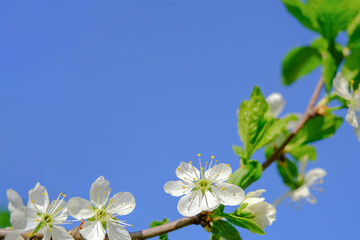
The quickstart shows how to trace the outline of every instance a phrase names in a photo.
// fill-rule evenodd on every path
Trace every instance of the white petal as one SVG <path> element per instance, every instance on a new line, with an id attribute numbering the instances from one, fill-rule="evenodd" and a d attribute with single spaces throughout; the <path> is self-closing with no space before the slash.
<path id="1" fill-rule="evenodd" d="M 351 94 L 349 90 L 349 82 L 343 77 L 342 76 L 340 72 L 338 72 L 333 82 L 334 89 L 337 95 L 347 100 L 350 100 L 351 98 Z"/>
<path id="2" fill-rule="evenodd" d="M 219 164 L 209 169 L 205 172 L 205 178 L 208 179 L 213 182 L 219 182 L 226 181 L 230 176 L 232 172 L 232 171 L 231 167 L 227 164 L 221 163 L 223 164 Z"/>
<path id="3" fill-rule="evenodd" d="M 205 191 L 205 193 L 203 197 L 202 198 L 201 207 L 203 211 L 212 211 L 214 210 L 220 205 L 221 201 L 216 195 L 209 191 Z"/>
<path id="4" fill-rule="evenodd" d="M 267 190 L 263 189 L 260 189 L 255 191 L 249 192 L 247 193 L 245 197 L 245 199 L 252 198 L 258 198 Z"/>
<path id="5" fill-rule="evenodd" d="M 179 179 L 184 180 L 191 182 L 194 180 L 196 180 L 200 177 L 200 173 L 198 169 L 191 164 L 189 163 L 181 162 L 177 169 L 176 170 L 176 174 Z"/>
<path id="6" fill-rule="evenodd" d="M 271 93 L 266 99 L 270 107 L 270 109 L 276 119 L 279 115 L 280 115 L 285 105 L 285 101 L 283 97 L 280 93 Z"/>
<path id="7" fill-rule="evenodd" d="M 272 224 L 275 221 L 276 217 L 276 209 L 273 205 L 268 203 L 264 201 L 264 202 L 261 203 L 261 213 L 256 213 L 256 215 L 254 219 L 252 219 L 253 221 L 263 229 L 267 226 Z"/>
<path id="8" fill-rule="evenodd" d="M 325 170 L 321 168 L 316 168 L 308 171 L 305 176 L 305 183 L 308 187 L 309 186 L 315 183 L 316 181 L 321 179 L 327 175 L 325 174 L 327 174 Z"/>
<path id="9" fill-rule="evenodd" d="M 134 209 L 136 205 L 134 196 L 130 193 L 128 192 L 124 192 L 122 193 L 117 193 L 113 196 L 112 200 L 110 200 L 107 212 L 112 214 L 125 215 L 126 215 L 132 212 Z"/>
<path id="10" fill-rule="evenodd" d="M 66 220 L 68 216 L 67 209 L 67 205 L 65 201 L 63 200 L 54 200 L 49 206 L 47 210 L 48 213 L 53 216 L 52 217 L 55 225 L 56 224 L 62 224 L 62 222 Z"/>
<path id="11" fill-rule="evenodd" d="M 46 210 L 49 204 L 49 198 L 48 193 L 45 187 L 41 185 L 39 184 L 41 183 L 37 183 L 35 187 L 29 191 L 29 199 L 37 208 L 43 212 L 46 212 Z"/>
<path id="12" fill-rule="evenodd" d="M 53 240 L 70 240 L 74 239 L 65 229 L 64 227 L 53 225 L 52 232 L 52 234 Z"/>
<path id="13" fill-rule="evenodd" d="M 192 191 L 192 192 L 184 196 L 180 199 L 178 203 L 177 208 L 180 214 L 187 217 L 194 216 L 202 211 L 201 207 L 202 195 L 201 191 L 199 190 L 195 190 L 197 191 Z"/>
<path id="14" fill-rule="evenodd" d="M 24 240 L 24 238 L 18 233 L 13 232 L 11 233 L 10 233 L 6 235 L 4 240 Z"/>
<path id="15" fill-rule="evenodd" d="M 298 201 L 302 198 L 306 198 L 310 196 L 310 192 L 307 186 L 305 184 L 303 185 L 297 189 L 290 192 L 289 194 L 293 201 Z"/>
<path id="16" fill-rule="evenodd" d="M 360 126 L 356 128 L 354 128 L 354 130 L 355 134 L 360 142 Z"/>
<path id="17" fill-rule="evenodd" d="M 117 223 L 111 222 L 107 222 L 108 234 L 109 240 L 131 240 L 131 238 L 129 234 L 125 229 L 124 227 Z"/>
<path id="18" fill-rule="evenodd" d="M 6 193 L 7 194 L 8 202 L 9 200 L 8 208 L 10 212 L 10 213 L 16 209 L 22 207 L 24 207 L 23 201 L 19 194 L 15 191 L 12 189 L 8 189 Z"/>
<path id="19" fill-rule="evenodd" d="M 33 230 L 38 224 L 37 219 L 38 221 L 39 217 L 33 209 L 28 207 L 17 208 L 14 212 L 12 212 L 10 217 L 10 221 L 14 229 L 22 230 L 27 231 Z"/>
<path id="20" fill-rule="evenodd" d="M 360 88 L 358 88 L 358 90 L 354 93 L 353 98 L 353 99 L 355 106 L 356 111 L 360 112 Z"/>
<path id="21" fill-rule="evenodd" d="M 43 240 L 50 240 L 50 239 L 52 236 L 52 234 L 48 225 L 45 225 L 43 229 L 41 231 L 44 235 Z"/>
<path id="22" fill-rule="evenodd" d="M 239 187 L 235 185 L 221 182 L 222 183 L 216 183 L 212 188 L 213 191 L 216 196 L 220 199 L 222 204 L 227 205 L 233 206 L 238 205 L 244 200 L 245 196 L 245 194 L 243 190 Z"/>
<path id="23" fill-rule="evenodd" d="M 355 110 L 352 105 L 349 105 L 349 107 L 346 117 L 346 121 L 352 126 L 356 128 L 359 127 L 359 121 L 357 116 Z"/>
<path id="24" fill-rule="evenodd" d="M 92 206 L 90 202 L 82 198 L 78 197 L 74 197 L 69 200 L 67 207 L 69 214 L 73 217 L 79 220 L 82 219 L 86 219 L 91 217 L 94 216 L 94 211 L 92 210 Z"/>
<path id="25" fill-rule="evenodd" d="M 165 192 L 173 196 L 181 196 L 185 194 L 187 194 L 193 189 L 194 185 L 193 183 L 188 182 L 180 180 L 176 181 L 170 181 L 165 184 L 164 187 Z"/>
<path id="26" fill-rule="evenodd" d="M 90 200 L 94 206 L 98 207 L 96 208 L 101 208 L 106 205 L 110 195 L 109 181 L 105 180 L 103 176 L 100 176 L 92 185 L 90 191 Z"/>
<path id="27" fill-rule="evenodd" d="M 83 237 L 87 240 L 104 240 L 105 235 L 105 231 L 100 221 L 88 221 L 84 223 L 82 229 L 79 231 Z"/>

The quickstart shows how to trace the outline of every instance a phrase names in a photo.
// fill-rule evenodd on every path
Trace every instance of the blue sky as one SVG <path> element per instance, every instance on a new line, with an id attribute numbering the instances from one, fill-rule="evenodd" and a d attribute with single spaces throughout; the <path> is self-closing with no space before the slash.
<path id="1" fill-rule="evenodd" d="M 304 28 L 289 15 L 280 1 L 148 0 L 114 1 L 1 1 L 0 6 L 0 160 L 2 168 L 0 179 L 0 203 L 6 205 L 6 189 L 13 188 L 25 198 L 29 189 L 38 181 L 47 187 L 50 195 L 56 198 L 60 191 L 71 197 L 78 196 L 88 198 L 91 183 L 102 174 L 108 179 L 114 192 L 131 191 L 137 200 L 136 210 L 125 219 L 134 224 L 133 231 L 147 228 L 152 220 L 168 217 L 171 221 L 181 217 L 176 208 L 178 199 L 163 192 L 163 183 L 176 179 L 175 169 L 181 161 L 192 161 L 200 151 L 205 158 L 215 155 L 219 161 L 229 163 L 235 170 L 240 162 L 230 147 L 234 144 L 241 145 L 237 132 L 236 111 L 242 100 L 248 99 L 254 85 L 260 86 L 265 96 L 275 91 L 283 94 L 287 102 L 285 112 L 303 112 L 320 74 L 319 70 L 290 87 L 281 86 L 281 60 L 291 48 L 310 42 L 316 35 Z M 318 151 L 318 160 L 307 167 L 323 167 L 329 173 L 324 182 L 325 193 L 316 193 L 319 202 L 315 205 L 303 204 L 300 211 L 283 204 L 277 208 L 277 221 L 266 229 L 267 236 L 259 236 L 244 230 L 239 231 L 244 239 L 354 239 L 354 231 L 358 226 L 359 203 L 360 195 L 358 191 L 359 145 L 351 127 L 344 123 L 335 137 L 316 144 Z M 267 189 L 265 196 L 270 203 L 286 191 L 277 173 L 275 166 L 271 166 L 249 190 Z M 170 234 L 170 239 L 208 239 L 209 235 L 201 227 L 192 226 Z M 257 152 L 254 157 L 261 162 L 265 161 L 263 153 Z M 346 111 L 339 111 L 343 117 Z"/>

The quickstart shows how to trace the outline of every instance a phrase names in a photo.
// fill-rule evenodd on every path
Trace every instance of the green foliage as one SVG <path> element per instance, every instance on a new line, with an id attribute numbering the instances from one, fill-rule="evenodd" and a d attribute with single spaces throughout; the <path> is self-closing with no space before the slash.
<path id="1" fill-rule="evenodd" d="M 156 221 L 156 220 L 151 223 L 150 226 L 151 228 L 159 226 L 165 224 L 169 222 L 169 219 L 165 218 L 161 221 Z M 168 240 L 168 238 L 167 234 L 162 234 L 164 235 L 160 235 L 159 238 L 161 240 Z"/>
<path id="2" fill-rule="evenodd" d="M 262 168 L 261 164 L 257 161 L 255 160 L 251 160 L 245 165 L 235 171 L 232 176 L 227 182 L 241 187 L 243 189 L 247 188 L 249 186 L 260 178 L 262 173 Z"/>
<path id="3" fill-rule="evenodd" d="M 212 238 L 210 239 L 219 239 L 223 238 L 226 240 L 241 240 L 240 234 L 239 233 L 234 226 L 229 223 L 229 222 L 223 220 L 213 221 L 213 227 L 212 225 L 211 231 L 213 234 Z"/>
<path id="4" fill-rule="evenodd" d="M 241 227 L 249 230 L 254 233 L 261 234 L 259 235 L 264 235 L 265 233 L 262 229 L 261 227 L 260 227 L 254 222 L 249 219 L 244 217 L 240 217 L 232 214 L 224 214 L 226 213 L 222 214 L 222 217 L 226 218 L 229 222 L 239 227 Z"/>
<path id="5" fill-rule="evenodd" d="M 343 119 L 332 114 L 329 114 L 325 116 L 317 116 L 307 121 L 303 128 L 302 128 L 291 142 L 288 147 L 290 149 L 295 148 L 295 146 L 305 145 L 309 143 L 313 142 L 330 137 L 335 133 L 337 129 L 342 123 Z"/>
<path id="6" fill-rule="evenodd" d="M 234 150 L 238 155 L 242 155 L 242 159 L 245 165 L 255 151 L 270 143 L 271 142 L 284 131 L 289 120 L 296 120 L 296 116 L 290 115 L 281 119 L 275 119 L 272 114 L 269 106 L 261 92 L 259 88 L 255 87 L 252 93 L 249 101 L 243 101 L 240 107 L 238 118 L 238 128 L 240 137 L 244 144 L 244 152 L 236 146 Z"/>
<path id="7" fill-rule="evenodd" d="M 357 15 L 349 25 L 347 29 L 347 31 L 349 38 L 348 43 L 348 47 L 352 49 L 359 49 L 360 47 L 360 10 Z"/>
<path id="8" fill-rule="evenodd" d="M 240 158 L 244 158 L 244 150 L 243 148 L 239 146 L 233 145 L 232 147 L 235 154 L 239 156 Z"/>
<path id="9" fill-rule="evenodd" d="M 296 164 L 289 160 L 290 159 L 285 158 L 285 161 L 277 161 L 277 165 L 278 171 L 283 180 L 283 181 L 285 184 L 286 185 L 292 189 L 297 189 L 301 184 L 302 183 L 298 182 L 298 170 Z"/>
<path id="10" fill-rule="evenodd" d="M 343 64 L 342 74 L 346 79 L 350 80 L 354 80 L 354 89 L 358 89 L 357 88 L 360 82 L 360 48 L 358 49 L 352 50 L 350 54 L 346 59 L 344 65 Z"/>
<path id="11" fill-rule="evenodd" d="M 11 226 L 10 219 L 10 213 L 6 210 L 1 210 L 0 213 L 0 228 L 10 227 Z"/>
<path id="12" fill-rule="evenodd" d="M 335 77 L 337 71 L 338 65 L 335 58 L 330 51 L 329 51 L 326 50 L 322 52 L 322 61 L 323 69 L 322 74 L 324 78 L 326 89 L 328 93 L 331 90 L 334 77 Z"/>
<path id="13" fill-rule="evenodd" d="M 306 156 L 310 159 L 308 160 L 316 160 L 316 151 L 315 147 L 308 145 L 296 145 L 298 146 L 293 146 L 293 148 L 289 150 L 288 151 L 295 160 L 299 160 L 304 157 Z"/>
<path id="14" fill-rule="evenodd" d="M 304 47 L 298 47 L 291 50 L 283 60 L 282 69 L 282 80 L 284 85 L 289 85 L 299 78 L 311 72 L 316 68 L 322 64 L 321 56 L 317 49 L 309 46 Z"/>

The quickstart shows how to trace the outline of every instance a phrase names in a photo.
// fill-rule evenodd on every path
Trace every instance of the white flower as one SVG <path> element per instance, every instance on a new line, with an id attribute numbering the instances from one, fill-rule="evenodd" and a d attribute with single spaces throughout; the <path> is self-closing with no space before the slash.
<path id="1" fill-rule="evenodd" d="M 232 170 L 229 164 L 216 164 L 217 160 L 212 168 L 211 166 L 214 158 L 213 155 L 210 165 L 206 162 L 205 172 L 200 163 L 201 172 L 190 163 L 181 162 L 179 166 L 176 170 L 176 176 L 182 180 L 174 181 L 170 181 L 165 184 L 164 187 L 165 192 L 173 196 L 180 196 L 185 195 L 179 200 L 177 208 L 180 214 L 184 216 L 193 216 L 203 211 L 212 211 L 218 207 L 221 204 L 233 206 L 240 204 L 244 198 L 244 191 L 238 186 L 224 182 L 231 176 Z"/>
<path id="2" fill-rule="evenodd" d="M 276 119 L 279 115 L 280 115 L 284 108 L 286 102 L 285 101 L 282 95 L 282 94 L 274 92 L 275 93 L 271 93 L 266 99 L 266 100 L 269 105 L 270 109 Z"/>
<path id="3" fill-rule="evenodd" d="M 73 239 L 63 227 L 58 225 L 64 224 L 68 216 L 66 207 L 66 203 L 63 199 L 67 196 L 61 193 L 57 199 L 50 204 L 48 194 L 46 188 L 37 183 L 35 187 L 29 191 L 29 202 L 27 207 L 23 206 L 20 196 L 13 190 L 9 189 L 7 193 L 9 200 L 9 209 L 11 212 L 10 220 L 13 228 L 26 231 L 34 230 L 33 233 L 40 232 L 44 234 L 44 240 L 48 240 L 52 237 L 53 240 Z M 20 204 L 19 198 L 21 202 Z"/>
<path id="4" fill-rule="evenodd" d="M 323 183 L 323 179 L 326 175 L 327 174 L 325 170 L 321 168 L 315 168 L 310 170 L 305 174 L 304 175 L 304 171 L 308 158 L 303 158 L 301 159 L 300 160 L 300 169 L 298 179 L 304 183 L 301 186 L 294 190 L 292 190 L 286 193 L 277 200 L 275 201 L 274 205 L 276 205 L 286 197 L 291 197 L 292 201 L 297 202 L 300 204 L 301 199 L 305 199 L 308 203 L 315 204 L 316 202 L 316 198 L 311 194 L 310 189 L 321 191 L 323 191 L 323 189 L 315 186 Z"/>
<path id="5" fill-rule="evenodd" d="M 356 112 L 360 113 L 360 93 L 358 90 L 356 91 L 353 90 L 352 83 L 349 91 L 349 82 L 340 74 L 342 73 L 338 73 L 335 78 L 333 82 L 334 89 L 337 95 L 343 98 L 344 99 L 349 101 L 348 106 L 348 112 L 346 116 L 346 120 L 350 125 L 354 127 L 354 130 L 356 135 L 360 142 L 360 126 L 359 119 L 356 113 Z"/>
<path id="6" fill-rule="evenodd" d="M 122 225 L 131 226 L 123 221 L 119 221 L 115 216 L 122 215 L 126 215 L 132 212 L 135 207 L 135 200 L 132 194 L 128 192 L 117 193 L 109 200 L 110 193 L 109 182 L 105 180 L 103 176 L 100 176 L 92 185 L 90 191 L 90 203 L 89 201 L 79 197 L 71 198 L 68 204 L 68 210 L 71 216 L 79 220 L 88 219 L 82 226 L 80 232 L 86 240 L 103 240 L 107 229 L 109 240 L 130 240 L 131 238 L 129 234 Z"/>
<path id="7" fill-rule="evenodd" d="M 240 207 L 240 209 L 242 204 L 248 204 L 240 211 L 245 213 L 249 213 L 251 214 L 246 217 L 251 217 L 251 220 L 254 222 L 263 229 L 267 226 L 272 224 L 275 220 L 276 213 L 276 209 L 273 205 L 266 202 L 265 203 L 265 198 L 261 197 L 262 193 L 266 191 L 267 190 L 261 189 L 256 191 L 247 193 L 243 202 L 241 203 Z"/>
<path id="8" fill-rule="evenodd" d="M 4 240 L 24 240 L 24 236 L 23 238 L 22 235 L 18 233 L 14 232 L 12 233 L 10 233 L 6 235 Z"/>

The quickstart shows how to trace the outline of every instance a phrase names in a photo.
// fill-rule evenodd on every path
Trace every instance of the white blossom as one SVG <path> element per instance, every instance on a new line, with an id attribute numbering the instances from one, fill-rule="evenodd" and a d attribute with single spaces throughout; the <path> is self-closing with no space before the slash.
<path id="1" fill-rule="evenodd" d="M 276 212 L 276 208 L 271 204 L 267 202 L 265 202 L 265 198 L 261 197 L 262 193 L 266 191 L 267 190 L 261 189 L 259 190 L 247 193 L 243 202 L 241 203 L 240 207 L 240 209 L 243 204 L 246 204 L 244 208 L 241 209 L 241 212 L 247 213 L 251 213 L 246 217 L 250 217 L 252 221 L 256 223 L 257 225 L 263 229 L 267 226 L 272 224 L 275 220 Z"/>
<path id="2" fill-rule="evenodd" d="M 60 225 L 64 224 L 68 216 L 67 211 L 66 202 L 64 201 L 65 195 L 61 193 L 58 198 L 49 204 L 49 198 L 48 193 L 45 187 L 37 183 L 35 187 L 29 191 L 29 202 L 27 207 L 24 206 L 20 197 L 14 190 L 10 189 L 7 192 L 9 200 L 9 209 L 11 213 L 10 220 L 13 227 L 15 229 L 27 231 L 33 231 L 33 233 L 39 232 L 44 234 L 44 240 L 48 240 L 52 237 L 53 240 L 63 240 L 61 239 L 69 240 L 74 238 Z"/>
<path id="3" fill-rule="evenodd" d="M 23 238 L 22 235 L 18 233 L 14 232 L 12 233 L 10 233 L 5 236 L 4 240 L 24 240 L 24 236 Z"/>
<path id="4" fill-rule="evenodd" d="M 337 95 L 348 101 L 348 111 L 346 116 L 346 120 L 350 125 L 354 127 L 354 131 L 356 135 L 360 142 L 360 126 L 359 117 L 358 117 L 356 112 L 360 113 L 360 93 L 358 90 L 354 91 L 351 83 L 350 90 L 349 89 L 349 81 L 346 80 L 341 74 L 342 73 L 338 73 L 333 81 L 333 83 L 334 89 Z"/>
<path id="5" fill-rule="evenodd" d="M 286 193 L 277 200 L 276 200 L 274 204 L 276 205 L 285 198 L 289 197 L 293 200 L 292 201 L 296 202 L 300 204 L 301 199 L 304 199 L 311 204 L 315 204 L 316 202 L 316 197 L 311 194 L 310 189 L 314 190 L 323 191 L 323 189 L 316 186 L 323 183 L 323 179 L 326 175 L 327 174 L 325 170 L 321 168 L 315 168 L 310 170 L 305 174 L 304 175 L 304 171 L 308 158 L 306 157 L 302 159 L 300 159 L 300 169 L 298 179 L 302 181 L 302 185 L 296 189 L 290 191 Z"/>
<path id="6" fill-rule="evenodd" d="M 234 206 L 240 204 L 244 198 L 244 191 L 239 187 L 235 185 L 224 182 L 231 177 L 232 170 L 229 164 L 216 164 L 217 160 L 216 159 L 213 167 L 211 167 L 214 157 L 212 156 L 211 164 L 206 163 L 205 169 L 201 166 L 201 162 L 199 158 L 201 172 L 190 163 L 181 162 L 176 171 L 176 175 L 181 180 L 175 181 L 170 181 L 165 184 L 164 187 L 165 192 L 173 196 L 180 196 L 185 195 L 179 200 L 177 208 L 180 214 L 184 216 L 193 216 L 203 211 L 212 211 L 217 208 L 220 204 Z"/>
<path id="7" fill-rule="evenodd" d="M 123 225 L 128 226 L 133 226 L 125 223 L 127 221 L 119 221 L 116 217 L 120 215 L 126 215 L 132 212 L 135 207 L 135 200 L 132 194 L 128 192 L 117 193 L 109 200 L 110 193 L 111 189 L 109 187 L 109 181 L 105 180 L 103 176 L 100 176 L 92 185 L 90 191 L 90 201 L 84 199 L 79 197 L 70 198 L 68 205 L 68 210 L 71 216 L 79 220 L 88 219 L 82 226 L 80 232 L 85 239 L 90 240 L 103 240 L 107 230 L 108 234 L 109 240 L 130 240 L 131 238 L 129 234 L 125 229 Z"/>
<path id="8" fill-rule="evenodd" d="M 276 119 L 279 115 L 280 115 L 284 108 L 286 102 L 285 101 L 282 95 L 282 94 L 274 92 L 275 93 L 271 93 L 266 99 L 266 100 L 269 105 L 270 109 Z"/>

